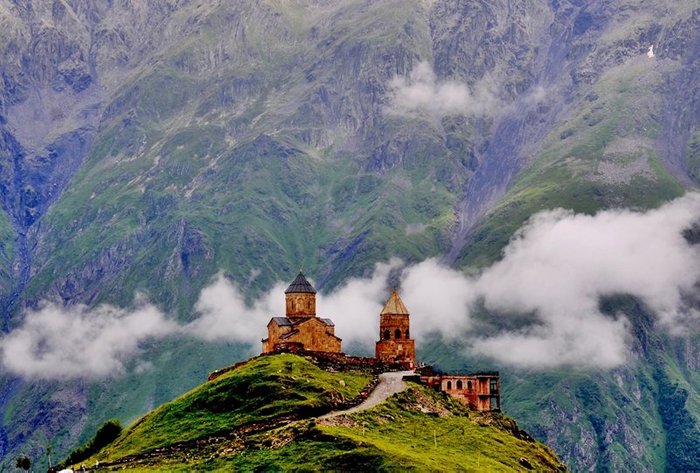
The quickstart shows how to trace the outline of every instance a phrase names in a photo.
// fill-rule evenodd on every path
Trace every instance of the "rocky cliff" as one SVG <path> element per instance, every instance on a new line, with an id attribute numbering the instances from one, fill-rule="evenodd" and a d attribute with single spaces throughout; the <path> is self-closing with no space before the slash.
<path id="1" fill-rule="evenodd" d="M 698 68 L 700 11 L 694 2 L 616 0 L 367 2 L 358 0 L 277 2 L 171 1 L 122 2 L 63 0 L 33 2 L 1 0 L 0 5 L 0 199 L 0 298 L 5 332 L 18 324 L 22 310 L 49 300 L 64 304 L 133 303 L 136 291 L 186 321 L 200 290 L 220 269 L 254 293 L 295 271 L 301 262 L 318 276 L 320 288 L 331 288 L 352 275 L 367 274 L 374 263 L 396 255 L 413 262 L 437 255 L 460 269 L 492 263 L 515 230 L 535 211 L 561 206 L 588 213 L 611 207 L 651 208 L 695 186 L 698 178 Z M 571 466 L 588 469 L 632 465 L 650 470 L 666 462 L 666 447 L 653 439 L 671 428 L 658 408 L 664 386 L 676 383 L 690 395 L 688 420 L 697 422 L 698 354 L 689 341 L 660 340 L 650 346 L 642 368 L 628 367 L 589 388 L 579 374 L 547 373 L 564 397 L 552 400 L 547 389 L 526 377 L 510 393 L 530 393 L 531 401 L 512 412 L 536 425 L 535 410 L 549 420 L 535 433 L 550 442 Z M 183 373 L 157 389 L 154 382 L 174 357 L 199 376 L 223 361 L 220 346 L 165 342 L 149 347 L 157 372 L 129 375 L 143 387 L 133 398 L 119 394 L 126 381 L 45 384 L 2 375 L 0 456 L 7 457 L 31 444 L 39 452 L 46 438 L 59 438 L 63 451 L 75 443 L 101 406 L 114 405 L 113 413 L 123 418 L 134 416 L 192 386 L 196 380 Z M 639 339 L 646 340 L 654 328 L 639 322 Z M 443 360 L 448 348 L 438 344 L 429 353 Z M 669 382 L 667 371 L 682 374 Z"/>

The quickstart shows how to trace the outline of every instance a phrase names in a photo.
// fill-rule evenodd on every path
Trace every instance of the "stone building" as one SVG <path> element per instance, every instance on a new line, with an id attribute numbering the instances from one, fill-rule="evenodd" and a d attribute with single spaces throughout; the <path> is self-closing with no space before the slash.
<path id="1" fill-rule="evenodd" d="M 334 335 L 335 326 L 332 321 L 326 318 L 320 318 L 316 316 L 316 292 L 301 271 L 285 292 L 286 308 L 286 317 L 273 317 L 267 325 L 268 337 L 262 340 L 262 353 L 268 353 L 288 349 L 300 349 L 310 351 L 341 353 L 341 339 Z"/>
<path id="2" fill-rule="evenodd" d="M 500 411 L 500 378 L 498 372 L 480 372 L 478 373 L 463 375 L 444 375 L 446 374 L 421 376 L 421 382 L 447 394 L 468 405 L 470 409 L 478 411 Z"/>
<path id="3" fill-rule="evenodd" d="M 415 341 L 410 338 L 410 322 L 409 313 L 395 289 L 389 298 L 380 314 L 379 335 L 380 340 L 376 342 L 375 358 L 381 361 L 398 364 L 411 369 L 416 366 Z"/>

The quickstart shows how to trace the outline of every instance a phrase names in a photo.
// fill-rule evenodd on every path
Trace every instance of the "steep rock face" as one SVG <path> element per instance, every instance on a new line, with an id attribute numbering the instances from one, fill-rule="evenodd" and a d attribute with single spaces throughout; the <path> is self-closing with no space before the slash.
<path id="1" fill-rule="evenodd" d="M 222 268 L 241 283 L 259 271 L 253 290 L 260 290 L 304 264 L 324 287 L 332 287 L 352 275 L 368 273 L 375 262 L 395 255 L 411 261 L 442 255 L 459 267 L 491 263 L 516 228 L 536 210 L 562 206 L 585 212 L 620 206 L 650 207 L 679 194 L 700 176 L 700 137 L 698 133 L 698 10 L 691 5 L 633 1 L 471 2 L 256 1 L 247 2 L 151 0 L 144 2 L 41 1 L 25 2 L 0 1 L 0 184 L 3 212 L 0 218 L 0 292 L 5 328 L 18 324 L 20 311 L 48 299 L 68 304 L 110 302 L 128 306 L 137 290 L 187 320 L 199 290 Z M 664 455 L 651 438 L 664 427 L 659 415 L 640 418 L 636 408 L 654 411 L 654 369 L 628 370 L 615 374 L 625 385 L 599 384 L 590 393 L 575 375 L 551 374 L 566 394 L 554 400 L 540 390 L 536 412 L 544 411 L 542 425 L 529 424 L 572 465 L 585 469 L 633 463 L 643 469 Z M 437 113 L 392 113 L 392 78 L 407 78 L 425 62 L 436 76 L 431 86 L 453 82 L 467 85 L 478 106 Z M 35 434 L 7 433 L 20 418 L 9 416 L 0 431 L 0 455 L 57 432 L 56 424 L 37 422 Z M 118 389 L 113 381 L 95 406 L 83 401 L 94 394 L 81 390 L 65 405 L 75 419 L 89 419 Z M 222 358 L 214 349 L 194 348 L 183 356 L 202 372 Z M 3 388 L 15 401 L 35 387 L 7 379 Z M 685 345 L 671 367 L 697 366 L 697 357 Z M 163 400 L 149 374 L 135 375 L 152 393 L 138 398 Z M 696 389 L 687 376 L 688 408 L 696 413 Z M 179 377 L 162 390 L 171 394 L 192 383 Z M 589 417 L 600 401 L 615 406 L 596 418 Z M 145 404 L 131 403 L 121 415 L 136 415 Z M 526 378 L 517 392 L 527 393 L 536 383 Z M 650 351 L 669 351 L 669 344 L 656 344 Z M 645 57 L 650 44 L 655 44 L 656 58 Z M 79 435 L 66 433 L 65 448 Z M 529 406 L 516 414 L 527 419 Z"/>

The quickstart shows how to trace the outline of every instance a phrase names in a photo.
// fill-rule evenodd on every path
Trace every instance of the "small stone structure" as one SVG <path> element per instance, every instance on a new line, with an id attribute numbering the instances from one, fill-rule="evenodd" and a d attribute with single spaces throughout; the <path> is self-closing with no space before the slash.
<path id="1" fill-rule="evenodd" d="M 416 365 L 415 342 L 410 336 L 410 316 L 408 311 L 399 296 L 395 289 L 390 296 L 380 314 L 379 335 L 380 340 L 376 342 L 375 356 L 379 361 L 390 363 L 394 363 L 408 369 L 413 369 Z"/>
<path id="2" fill-rule="evenodd" d="M 482 372 L 464 375 L 431 374 L 420 377 L 421 382 L 437 390 L 444 392 L 449 395 L 466 404 L 473 410 L 478 411 L 500 411 L 500 379 L 499 372 L 495 371 L 493 372 Z"/>
<path id="3" fill-rule="evenodd" d="M 311 351 L 337 353 L 341 352 L 341 339 L 334 334 L 335 327 L 332 321 L 326 318 L 320 318 L 316 316 L 316 291 L 300 271 L 296 278 L 285 291 L 286 307 L 286 317 L 272 317 L 267 325 L 268 337 L 262 340 L 262 353 L 271 353 L 289 347 Z"/>

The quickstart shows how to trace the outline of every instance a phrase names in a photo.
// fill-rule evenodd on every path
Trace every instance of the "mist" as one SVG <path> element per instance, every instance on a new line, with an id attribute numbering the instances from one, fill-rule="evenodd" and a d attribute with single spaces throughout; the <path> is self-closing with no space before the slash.
<path id="1" fill-rule="evenodd" d="M 436 335 L 462 343 L 464 355 L 487 356 L 502 364 L 540 369 L 559 367 L 610 369 L 633 360 L 631 324 L 624 314 L 602 314 L 599 308 L 601 298 L 621 294 L 636 296 L 653 313 L 657 327 L 674 336 L 697 332 L 700 319 L 696 305 L 700 280 L 700 245 L 692 245 L 682 233 L 700 220 L 700 194 L 692 193 L 651 211 L 609 210 L 590 216 L 559 209 L 537 213 L 513 236 L 499 261 L 475 275 L 468 275 L 432 259 L 409 265 L 395 258 L 377 264 L 366 277 L 350 278 L 334 290 L 317 294 L 317 315 L 332 319 L 345 346 L 356 343 L 371 351 L 378 336 L 379 314 L 392 289 L 388 282 L 390 274 L 399 273 L 400 294 L 411 314 L 411 332 L 420 347 L 428 336 Z M 20 325 L 0 339 L 0 367 L 23 377 L 58 378 L 103 377 L 123 373 L 130 364 L 145 366 L 141 357 L 143 343 L 170 336 L 193 337 L 206 342 L 226 341 L 248 345 L 252 353 L 259 351 L 271 316 L 284 316 L 284 291 L 290 281 L 277 283 L 249 305 L 241 289 L 221 272 L 201 291 L 191 323 L 179 324 L 150 303 L 139 299 L 131 311 L 107 305 L 63 307 L 51 303 L 26 312 Z M 483 311 L 489 316 L 489 331 L 484 330 Z"/>
<path id="2" fill-rule="evenodd" d="M 53 304 L 45 304 L 37 310 L 25 312 L 22 324 L 0 339 L 0 366 L 11 373 L 28 378 L 54 379 L 101 378 L 123 374 L 129 362 L 137 357 L 141 351 L 141 345 L 151 340 L 156 340 L 178 332 L 177 323 L 167 319 L 158 308 L 145 302 L 137 302 L 137 307 L 130 311 L 109 305 L 102 305 L 92 308 L 82 305 L 64 307 Z"/>
<path id="3" fill-rule="evenodd" d="M 390 97 L 389 106 L 387 110 L 389 114 L 406 115 L 424 113 L 438 119 L 449 114 L 472 115 L 486 115 L 494 113 L 499 103 L 495 93 L 491 89 L 492 83 L 486 78 L 476 83 L 472 90 L 466 83 L 451 80 L 443 81 L 439 80 L 428 62 L 423 61 L 417 64 L 407 78 L 398 76 L 389 81 L 388 86 Z"/>

